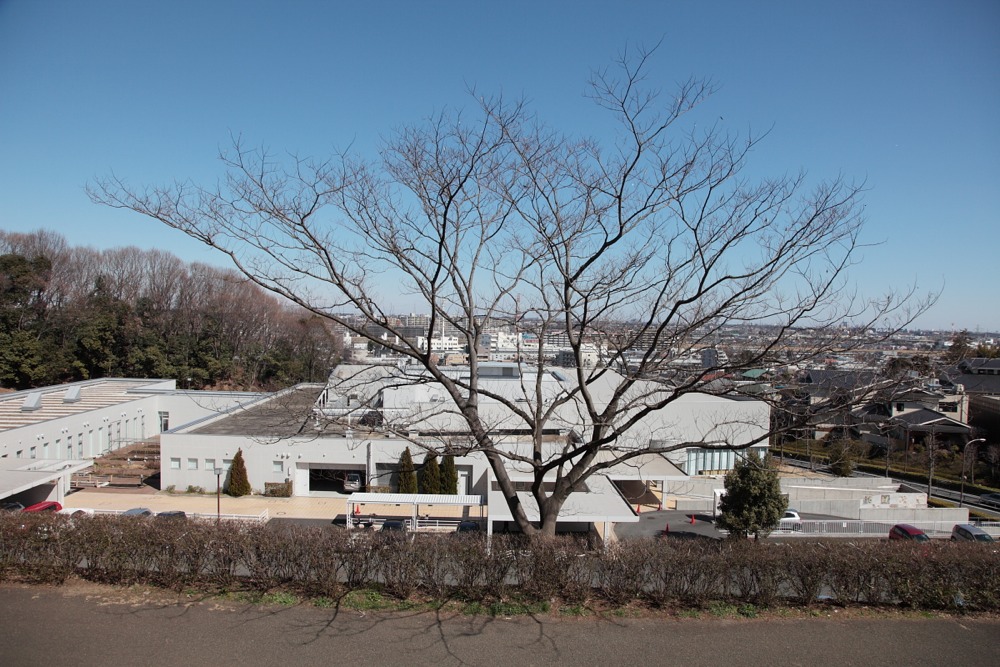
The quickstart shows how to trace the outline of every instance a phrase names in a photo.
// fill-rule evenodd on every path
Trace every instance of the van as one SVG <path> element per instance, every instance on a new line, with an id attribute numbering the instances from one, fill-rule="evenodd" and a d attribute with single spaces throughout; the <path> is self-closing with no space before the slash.
<path id="1" fill-rule="evenodd" d="M 977 526 L 970 524 L 956 524 L 953 528 L 951 538 L 952 540 L 959 541 L 994 542 L 994 538 L 988 533 Z"/>
<path id="2" fill-rule="evenodd" d="M 343 486 L 345 493 L 355 492 L 360 490 L 361 486 L 361 477 L 359 473 L 353 472 L 348 472 L 344 479 Z"/>

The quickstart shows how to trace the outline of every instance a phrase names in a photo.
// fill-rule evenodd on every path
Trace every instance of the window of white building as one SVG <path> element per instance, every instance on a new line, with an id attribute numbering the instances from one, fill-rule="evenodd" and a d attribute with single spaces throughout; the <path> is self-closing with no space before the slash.
<path id="1" fill-rule="evenodd" d="M 198 458 L 187 458 L 187 470 L 198 470 Z"/>
<path id="2" fill-rule="evenodd" d="M 170 458 L 170 465 L 171 469 L 178 470 L 181 468 L 181 463 L 180 458 Z"/>

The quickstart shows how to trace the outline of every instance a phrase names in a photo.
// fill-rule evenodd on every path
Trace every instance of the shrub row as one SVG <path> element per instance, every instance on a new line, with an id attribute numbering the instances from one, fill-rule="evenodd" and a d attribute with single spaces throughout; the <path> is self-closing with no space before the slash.
<path id="1" fill-rule="evenodd" d="M 418 595 L 481 602 L 513 598 L 535 602 L 645 604 L 656 607 L 701 607 L 720 600 L 764 606 L 779 604 L 807 605 L 826 600 L 843 605 L 887 605 L 913 608 L 1000 611 L 1000 556 L 989 545 L 948 543 L 912 544 L 883 541 L 782 543 L 668 539 L 628 541 L 602 551 L 589 550 L 583 542 L 567 538 L 532 542 L 516 536 L 494 535 L 489 550 L 483 537 L 418 535 L 414 540 L 361 531 L 293 526 L 280 528 L 232 523 L 172 521 L 106 516 L 71 520 L 61 516 L 9 515 L 0 517 L 0 579 L 59 584 L 73 574 L 89 580 L 118 585 L 141 583 L 181 590 L 248 591 L 289 590 L 308 597 L 336 597 L 355 589 L 375 588 L 402 600 Z"/>

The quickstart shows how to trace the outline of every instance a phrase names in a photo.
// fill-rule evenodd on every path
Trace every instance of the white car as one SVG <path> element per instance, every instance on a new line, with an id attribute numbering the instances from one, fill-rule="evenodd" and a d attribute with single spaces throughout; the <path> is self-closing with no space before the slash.
<path id="1" fill-rule="evenodd" d="M 789 509 L 784 512 L 783 516 L 779 521 L 779 530 L 789 530 L 798 531 L 802 529 L 801 521 L 802 520 L 797 510 Z"/>
<path id="2" fill-rule="evenodd" d="M 67 515 L 72 517 L 95 516 L 95 510 L 86 508 L 65 507 L 57 512 L 58 514 Z"/>

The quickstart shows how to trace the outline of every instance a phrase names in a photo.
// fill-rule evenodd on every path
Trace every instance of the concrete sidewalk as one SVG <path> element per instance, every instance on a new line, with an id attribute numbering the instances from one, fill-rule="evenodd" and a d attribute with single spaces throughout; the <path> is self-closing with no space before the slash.
<path id="1" fill-rule="evenodd" d="M 127 493 L 119 491 L 88 490 L 79 491 L 66 496 L 63 505 L 68 508 L 84 508 L 98 510 L 125 510 L 137 507 L 144 507 L 156 512 L 179 510 L 192 514 L 214 515 L 217 510 L 217 500 L 214 494 Z M 277 498 L 258 496 L 247 496 L 236 498 L 222 495 L 220 501 L 222 515 L 229 514 L 256 516 L 267 510 L 269 518 L 333 519 L 346 513 L 347 497 L 303 497 Z M 362 518 L 374 515 L 380 518 L 394 517 L 409 518 L 411 511 L 410 505 L 366 504 L 359 509 Z M 429 515 L 435 518 L 462 518 L 464 508 L 451 506 L 420 506 L 420 516 Z M 472 518 L 479 518 L 478 508 L 471 510 Z"/>

